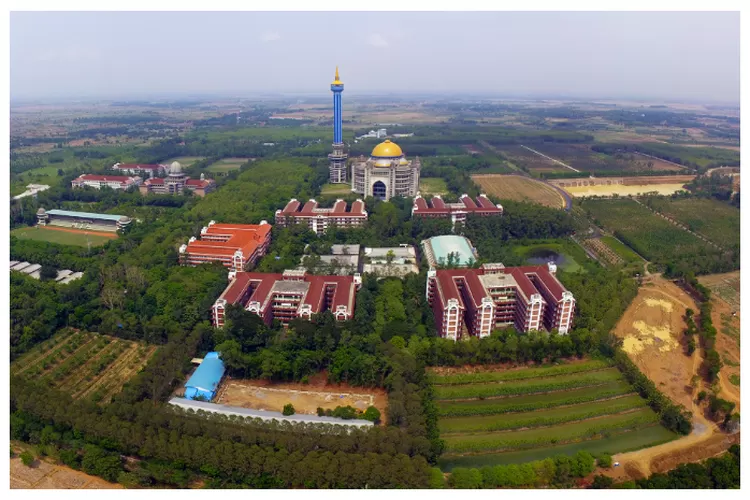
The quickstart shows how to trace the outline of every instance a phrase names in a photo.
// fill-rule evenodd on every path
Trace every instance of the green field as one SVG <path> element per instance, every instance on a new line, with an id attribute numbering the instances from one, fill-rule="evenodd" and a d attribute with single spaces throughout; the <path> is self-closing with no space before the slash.
<path id="1" fill-rule="evenodd" d="M 497 371 L 445 374 L 430 373 L 429 378 L 433 384 L 439 417 L 438 426 L 446 448 L 439 465 L 446 471 L 458 466 L 469 467 L 527 462 L 560 454 L 572 455 L 580 450 L 615 453 L 659 444 L 678 437 L 659 425 L 659 417 L 625 380 L 620 372 L 605 360 L 589 360 L 585 362 Z"/>
<path id="2" fill-rule="evenodd" d="M 209 172 L 218 173 L 226 173 L 238 169 L 249 160 L 246 158 L 225 158 L 214 163 L 206 168 Z"/>
<path id="3" fill-rule="evenodd" d="M 706 256 L 711 256 L 717 260 L 722 252 L 685 230 L 674 225 L 635 201 L 630 199 L 615 199 L 611 200 L 584 200 L 581 205 L 592 217 L 596 223 L 614 232 L 617 237 L 645 258 L 658 264 L 682 261 L 692 265 L 706 265 Z"/>
<path id="4" fill-rule="evenodd" d="M 185 156 L 181 157 L 172 158 L 162 163 L 168 166 L 175 161 L 179 162 L 182 167 L 188 167 L 197 162 L 204 159 L 204 157 L 194 156 Z"/>
<path id="5" fill-rule="evenodd" d="M 654 198 L 647 201 L 653 209 L 683 224 L 691 230 L 722 246 L 740 245 L 740 209 L 713 199 L 697 198 L 675 199 L 664 199 Z"/>
<path id="6" fill-rule="evenodd" d="M 419 184 L 419 190 L 422 196 L 433 195 L 443 195 L 448 193 L 448 188 L 446 182 L 443 178 L 427 178 L 421 177 Z"/>
<path id="7" fill-rule="evenodd" d="M 88 232 L 88 234 L 76 233 L 60 230 L 37 226 L 25 227 L 12 230 L 11 235 L 21 239 L 29 239 L 59 244 L 86 247 L 90 244 L 92 247 L 101 246 L 114 239 L 95 232 Z"/>
<path id="8" fill-rule="evenodd" d="M 612 236 L 601 236 L 601 241 L 608 246 L 621 258 L 627 263 L 634 262 L 643 262 L 638 254 L 621 242 Z"/>
<path id="9" fill-rule="evenodd" d="M 340 195 L 348 195 L 352 193 L 350 184 L 324 184 L 321 189 L 321 195 L 337 196 Z"/>

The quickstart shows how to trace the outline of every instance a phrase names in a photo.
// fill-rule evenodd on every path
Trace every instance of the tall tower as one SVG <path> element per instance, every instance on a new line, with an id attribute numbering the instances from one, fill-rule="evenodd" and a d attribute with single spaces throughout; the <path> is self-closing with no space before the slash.
<path id="1" fill-rule="evenodd" d="M 346 165 L 347 155 L 344 151 L 342 124 L 342 93 L 344 89 L 344 84 L 339 80 L 338 66 L 336 69 L 335 78 L 330 87 L 333 94 L 334 115 L 333 122 L 333 152 L 328 155 L 330 161 L 329 172 L 329 179 L 331 183 L 347 183 L 347 170 Z"/>

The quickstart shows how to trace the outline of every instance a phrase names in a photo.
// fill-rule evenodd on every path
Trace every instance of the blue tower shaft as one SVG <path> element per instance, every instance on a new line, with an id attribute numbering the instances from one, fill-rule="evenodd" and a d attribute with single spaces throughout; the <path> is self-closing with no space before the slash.
<path id="1" fill-rule="evenodd" d="M 343 143 L 342 120 L 342 97 L 343 85 L 341 86 L 332 86 L 333 95 L 334 115 L 333 131 L 334 133 L 333 144 L 339 144 Z M 341 87 L 340 89 L 333 87 Z"/>

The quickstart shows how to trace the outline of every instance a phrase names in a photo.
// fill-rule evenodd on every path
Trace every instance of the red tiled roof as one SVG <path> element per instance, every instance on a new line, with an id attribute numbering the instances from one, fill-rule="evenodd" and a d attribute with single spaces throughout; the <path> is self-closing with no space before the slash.
<path id="1" fill-rule="evenodd" d="M 288 213 L 297 212 L 302 204 L 299 201 L 295 200 L 290 200 L 290 201 L 285 207 L 282 211 L 282 213 Z"/>
<path id="2" fill-rule="evenodd" d="M 476 199 L 480 206 L 484 208 L 490 209 L 499 210 L 489 199 L 483 196 L 478 196 Z"/>
<path id="3" fill-rule="evenodd" d="M 477 208 L 477 206 L 475 202 L 467 195 L 468 196 L 462 196 L 461 198 L 461 202 L 463 203 L 465 207 L 469 209 L 473 209 Z"/>
<path id="4" fill-rule="evenodd" d="M 214 241 L 201 239 L 188 243 L 187 254 L 193 254 L 223 256 L 231 256 L 238 250 L 242 250 L 245 258 L 249 258 L 257 248 L 270 238 L 271 226 L 267 224 L 257 225 L 229 224 L 212 224 L 202 236 L 225 236 L 224 241 Z"/>
<path id="5" fill-rule="evenodd" d="M 318 204 L 316 201 L 311 200 L 307 202 L 306 202 L 303 207 L 301 211 L 303 213 L 312 213 L 315 208 L 316 208 Z"/>
<path id="6" fill-rule="evenodd" d="M 215 182 L 211 179 L 203 179 L 205 180 L 197 179 L 189 179 L 184 183 L 187 185 L 206 188 L 205 187 Z"/>
<path id="7" fill-rule="evenodd" d="M 562 300 L 562 294 L 565 290 L 565 289 L 556 277 L 550 273 L 546 266 L 525 266 L 521 268 L 525 274 L 535 274 L 556 300 Z"/>
<path id="8" fill-rule="evenodd" d="M 333 217 L 345 215 L 351 217 L 366 217 L 364 201 L 358 200 L 351 204 L 351 210 L 347 210 L 347 203 L 343 200 L 339 200 L 335 202 L 332 208 L 325 209 L 319 207 L 317 201 L 310 200 L 300 209 L 301 203 L 298 201 L 290 201 L 281 211 L 277 213 L 278 215 L 294 217 L 320 217 L 333 216 Z"/>
<path id="9" fill-rule="evenodd" d="M 527 300 L 529 300 L 533 294 L 539 293 L 536 288 L 526 275 L 523 269 L 518 267 L 514 268 L 505 268 L 505 274 L 511 274 L 520 288 Z"/>
<path id="10" fill-rule="evenodd" d="M 150 178 L 145 181 L 144 184 L 149 185 L 163 185 L 165 179 L 161 178 Z"/>
<path id="11" fill-rule="evenodd" d="M 424 214 L 434 214 L 447 215 L 458 211 L 483 214 L 502 213 L 502 209 L 498 208 L 487 198 L 480 196 L 476 198 L 476 201 L 467 195 L 460 198 L 463 207 L 459 208 L 455 208 L 446 204 L 441 198 L 435 196 L 429 202 L 423 198 L 417 198 L 414 203 L 413 213 L 417 215 Z"/>
<path id="12" fill-rule="evenodd" d="M 432 208 L 439 209 L 445 209 L 446 207 L 445 203 L 441 198 L 437 197 L 433 197 L 431 200 L 432 204 Z"/>
<path id="13" fill-rule="evenodd" d="M 164 169 L 165 167 L 161 165 L 155 164 L 120 164 L 112 168 L 119 169 L 136 169 L 147 170 Z"/>

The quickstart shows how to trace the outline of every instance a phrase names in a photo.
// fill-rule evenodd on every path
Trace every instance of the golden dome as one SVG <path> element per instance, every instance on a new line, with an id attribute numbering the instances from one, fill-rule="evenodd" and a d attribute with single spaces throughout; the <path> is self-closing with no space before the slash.
<path id="1" fill-rule="evenodd" d="M 401 149 L 397 144 L 393 143 L 389 140 L 385 140 L 384 142 L 378 145 L 372 150 L 371 157 L 378 157 L 391 158 L 400 157 L 404 155 Z"/>

